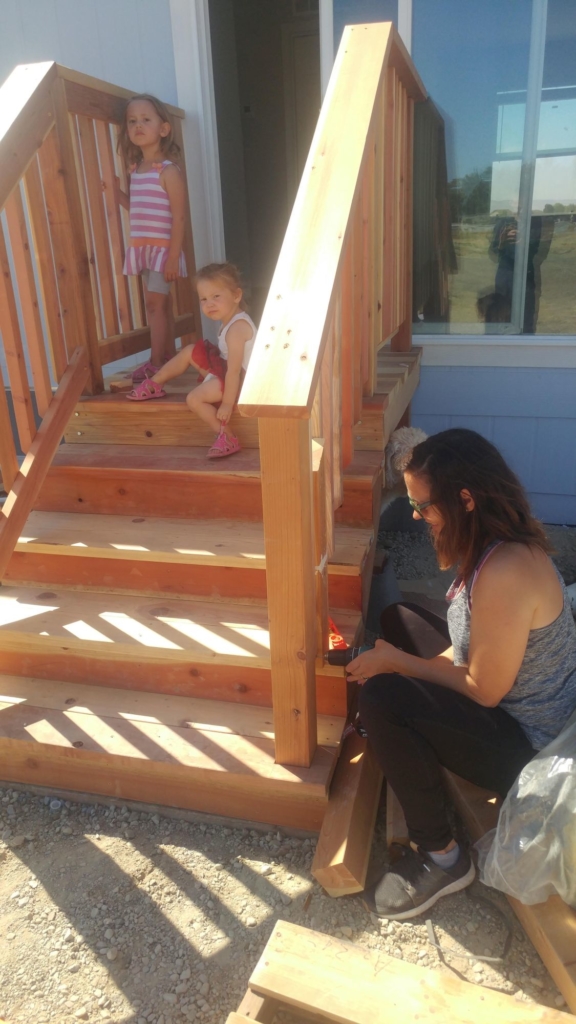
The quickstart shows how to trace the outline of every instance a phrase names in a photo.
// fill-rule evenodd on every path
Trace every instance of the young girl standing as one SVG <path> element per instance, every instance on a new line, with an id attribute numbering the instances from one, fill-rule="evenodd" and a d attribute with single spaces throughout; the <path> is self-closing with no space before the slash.
<path id="1" fill-rule="evenodd" d="M 231 455 L 240 450 L 240 443 L 228 425 L 252 351 L 256 334 L 256 327 L 244 308 L 242 288 L 238 269 L 229 263 L 208 265 L 197 272 L 196 278 L 201 310 L 209 319 L 221 322 L 217 346 L 208 341 L 201 341 L 183 348 L 164 366 L 148 379 L 143 380 L 126 398 L 135 401 L 143 401 L 166 396 L 162 385 L 185 372 L 191 364 L 198 370 L 204 378 L 201 384 L 188 394 L 187 403 L 190 409 L 212 428 L 217 436 L 208 453 L 208 458 L 219 458 Z"/>
<path id="2" fill-rule="evenodd" d="M 186 265 L 182 247 L 184 232 L 185 190 L 181 170 L 168 158 L 179 156 L 179 147 L 175 143 L 167 109 L 161 101 L 147 93 L 133 97 L 127 104 L 118 140 L 118 150 L 123 156 L 130 171 L 130 243 L 125 256 L 124 275 L 141 275 L 144 283 L 146 309 L 151 336 L 151 360 L 131 373 L 133 382 L 137 383 L 153 375 L 175 352 L 172 308 L 170 294 L 171 282 L 186 275 Z"/>

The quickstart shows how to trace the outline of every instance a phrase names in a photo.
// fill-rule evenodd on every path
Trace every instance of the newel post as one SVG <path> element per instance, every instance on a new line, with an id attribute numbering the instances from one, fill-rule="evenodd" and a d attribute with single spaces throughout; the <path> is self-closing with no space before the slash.
<path id="1" fill-rule="evenodd" d="M 314 755 L 317 735 L 316 713 L 315 665 L 317 645 L 315 586 L 315 553 L 311 440 L 309 419 L 260 418 L 259 425 L 261 470 L 271 657 L 272 698 L 275 741 L 275 759 L 277 763 L 309 767 Z"/>

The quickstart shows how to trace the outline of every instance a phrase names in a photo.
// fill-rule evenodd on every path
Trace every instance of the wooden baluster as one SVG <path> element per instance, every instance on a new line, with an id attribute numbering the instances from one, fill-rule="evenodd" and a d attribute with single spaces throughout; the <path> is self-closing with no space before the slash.
<path id="1" fill-rule="evenodd" d="M 176 281 L 177 304 L 179 314 L 193 312 L 195 316 L 195 333 L 182 339 L 183 346 L 195 340 L 201 330 L 201 322 L 198 295 L 193 280 L 196 270 L 190 210 L 190 201 L 188 192 L 182 124 L 180 118 L 176 117 L 173 120 L 173 130 L 174 138 L 181 151 L 181 156 L 178 162 L 182 171 L 186 192 L 186 211 L 185 230 L 183 248 L 186 260 L 188 277 Z"/>
<path id="2" fill-rule="evenodd" d="M 121 212 L 117 195 L 118 190 L 112 145 L 108 124 L 96 119 L 95 126 L 104 192 L 104 200 L 111 246 L 111 254 L 117 293 L 118 315 L 121 333 L 127 332 L 132 329 L 130 293 L 128 279 L 123 273 L 124 257 L 124 242 Z"/>
<path id="3" fill-rule="evenodd" d="M 58 193 L 61 203 L 56 208 L 52 207 L 52 215 L 60 224 L 60 242 L 66 226 L 68 235 L 63 252 L 72 259 L 68 266 L 62 264 L 58 257 L 59 270 L 69 277 L 71 296 L 66 304 L 68 311 L 74 309 L 74 329 L 66 334 L 74 348 L 79 344 L 87 347 L 90 365 L 90 382 L 87 389 L 91 393 L 100 393 L 103 389 L 102 372 L 99 359 L 97 326 L 86 237 L 84 231 L 81 193 L 78 177 L 74 149 L 73 126 L 68 112 L 64 79 L 57 79 L 52 89 L 56 127 L 56 138 L 51 131 L 53 155 L 57 156 L 56 176 L 60 181 L 53 184 L 53 191 Z M 40 150 L 41 156 L 45 143 Z"/>
<path id="4" fill-rule="evenodd" d="M 10 491 L 19 469 L 12 432 L 12 428 L 3 376 L 0 368 L 0 470 L 3 488 L 6 492 Z"/>
<path id="5" fill-rule="evenodd" d="M 354 425 L 361 419 L 363 387 L 362 368 L 363 301 L 362 297 L 363 277 L 363 224 L 361 199 L 357 198 L 354 204 L 352 216 L 353 242 L 353 333 L 354 345 L 353 349 L 354 385 L 353 397 L 354 401 L 353 421 Z"/>
<path id="6" fill-rule="evenodd" d="M 260 452 L 270 639 L 271 673 L 276 763 L 310 766 L 316 746 L 316 710 L 315 659 L 317 642 L 315 601 L 312 473 L 310 419 L 261 419 L 259 423 Z"/>
<path id="7" fill-rule="evenodd" d="M 44 416 L 52 400 L 52 389 L 33 268 L 31 248 L 28 236 L 23 203 L 20 189 L 15 189 L 6 205 L 5 210 L 12 254 L 30 365 L 33 378 L 36 404 L 40 417 Z"/>
<path id="8" fill-rule="evenodd" d="M 394 150 L 395 168 L 396 215 L 395 220 L 395 273 L 394 278 L 395 282 L 394 301 L 394 329 L 397 330 L 400 325 L 401 293 L 401 274 L 403 219 L 402 194 L 402 182 L 401 178 L 402 166 L 402 108 L 401 83 L 396 75 L 395 110 L 395 146 Z"/>
<path id="9" fill-rule="evenodd" d="M 342 291 L 338 288 L 335 300 L 335 305 L 330 331 L 332 339 L 332 407 L 333 460 L 333 509 L 335 510 L 341 506 L 343 499 L 343 453 L 342 440 L 343 418 L 342 410 L 343 398 L 342 365 Z"/>
<path id="10" fill-rule="evenodd" d="M 369 190 L 368 186 L 369 176 L 369 160 L 367 160 L 363 172 L 361 186 L 362 236 L 362 277 L 361 300 L 361 369 L 362 395 L 369 393 L 369 354 L 371 315 L 370 300 L 370 259 L 369 236 Z"/>
<path id="11" fill-rule="evenodd" d="M 314 538 L 316 585 L 317 660 L 321 666 L 324 662 L 323 653 L 328 650 L 329 640 L 328 567 L 328 559 L 326 525 L 326 470 L 324 458 L 324 443 L 322 439 L 314 438 L 312 443 L 313 494 L 314 502 Z"/>
<path id="12" fill-rule="evenodd" d="M 98 343 L 104 335 L 104 325 L 102 320 L 100 300 L 100 293 L 97 270 L 97 263 L 92 219 L 90 215 L 85 170 L 81 150 L 77 115 L 70 114 L 69 118 L 71 138 L 82 217 L 85 243 L 88 255 L 88 265 L 90 280 L 92 304 L 96 328 L 96 332 Z"/>
<path id="13" fill-rule="evenodd" d="M 354 225 L 349 229 L 345 248 L 342 271 L 340 277 L 341 301 L 341 433 L 342 467 L 346 468 L 353 459 L 354 451 L 353 427 L 354 423 L 354 380 L 355 376 L 354 357 L 355 340 L 354 333 L 354 324 L 353 235 Z"/>
<path id="14" fill-rule="evenodd" d="M 36 432 L 36 425 L 28 380 L 27 372 L 7 251 L 3 231 L 0 224 L 0 331 L 2 336 L 16 422 L 21 449 L 25 454 L 29 449 Z"/>
<path id="15" fill-rule="evenodd" d="M 333 336 L 333 320 L 328 328 L 328 335 L 322 359 L 321 372 L 322 416 L 322 426 L 321 435 L 324 440 L 324 455 L 326 479 L 326 520 L 327 550 L 331 556 L 334 550 L 335 453 L 334 444 L 334 414 L 333 391 L 333 355 L 334 351 Z"/>
<path id="16" fill-rule="evenodd" d="M 32 245 L 36 256 L 42 303 L 45 311 L 48 329 L 50 349 L 55 377 L 60 382 L 68 363 L 58 289 L 58 285 L 46 209 L 37 156 L 28 167 L 24 180 L 25 193 L 32 234 Z"/>
<path id="17" fill-rule="evenodd" d="M 394 339 L 391 348 L 396 351 L 406 351 L 411 349 L 412 345 L 413 276 L 413 148 L 414 126 L 414 100 L 408 97 L 405 92 L 405 135 L 403 156 L 404 160 L 404 242 L 405 254 L 403 264 L 403 277 L 402 284 L 404 301 L 401 313 L 402 321 L 398 332 Z"/>
<path id="18" fill-rule="evenodd" d="M 106 227 L 106 216 L 95 134 L 94 120 L 79 114 L 77 119 L 79 146 L 82 159 L 86 190 L 86 204 L 89 212 L 99 288 L 104 320 L 100 337 L 107 337 L 120 332 L 120 326 L 114 286 L 114 277 L 108 235 Z"/>
<path id="19" fill-rule="evenodd" d="M 119 209 L 124 252 L 130 237 L 130 222 L 129 211 L 120 202 L 119 189 L 129 196 L 129 177 L 122 156 L 115 150 L 115 126 L 110 124 L 107 127 L 107 133 L 111 140 L 112 153 L 116 175 L 115 179 L 116 185 L 116 202 Z M 135 328 L 145 327 L 147 323 L 143 283 L 141 275 L 128 275 L 127 278 L 131 309 L 130 316 Z"/>
<path id="20" fill-rule="evenodd" d="M 385 115 L 384 138 L 384 249 L 383 272 L 384 289 L 383 294 L 383 338 L 390 338 L 394 330 L 393 296 L 394 292 L 395 268 L 394 240 L 395 234 L 394 152 L 394 112 L 395 90 L 395 73 L 393 68 L 387 68 L 384 84 L 384 111 Z"/>

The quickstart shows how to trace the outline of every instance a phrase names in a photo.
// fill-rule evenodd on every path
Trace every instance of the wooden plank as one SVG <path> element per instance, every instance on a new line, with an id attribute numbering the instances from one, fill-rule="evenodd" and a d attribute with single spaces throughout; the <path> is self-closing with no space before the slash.
<path id="1" fill-rule="evenodd" d="M 77 349 L 33 441 L 1 511 L 0 524 L 0 580 L 3 575 L 11 555 L 38 494 L 62 436 L 65 426 L 88 376 L 88 362 L 86 349 Z"/>
<path id="2" fill-rule="evenodd" d="M 337 508 L 342 504 L 343 494 L 343 484 L 342 480 L 343 464 L 342 431 L 342 394 L 343 390 L 342 341 L 342 296 L 339 292 L 336 297 L 332 325 L 332 403 L 333 411 L 332 420 L 333 442 L 333 475 L 332 487 L 333 509 Z M 330 551 L 333 551 L 333 522 Z"/>
<path id="3" fill-rule="evenodd" d="M 333 375 L 332 371 L 334 351 L 334 332 L 331 324 L 328 330 L 328 338 L 322 361 L 320 383 L 321 433 L 324 450 L 323 455 L 325 479 L 325 522 L 327 550 L 331 555 L 333 546 L 335 495 L 334 491 L 336 471 L 335 458 L 335 433 L 334 424 L 335 410 L 333 400 Z"/>
<path id="4" fill-rule="evenodd" d="M 129 722 L 152 721 L 168 727 L 174 727 L 270 740 L 274 738 L 271 709 L 244 704 L 118 689 L 112 692 L 107 688 L 85 684 L 75 685 L 72 697 L 71 684 L 67 682 L 2 674 L 0 678 L 0 700 L 7 706 L 25 701 L 35 707 L 61 712 L 90 715 L 111 720 L 118 719 Z M 339 747 L 345 720 L 335 716 L 318 716 L 318 745 L 326 747 Z"/>
<path id="5" fill-rule="evenodd" d="M 30 241 L 28 237 L 23 204 L 20 189 L 15 189 L 6 205 L 5 211 L 25 333 L 30 364 L 33 378 L 36 403 L 40 417 L 44 416 L 52 399 L 52 390 L 33 268 Z"/>
<path id="6" fill-rule="evenodd" d="M 121 332 L 125 333 L 132 330 L 131 309 L 130 296 L 127 278 L 123 273 L 124 255 L 124 238 L 121 212 L 117 197 L 116 172 L 109 125 L 99 120 L 94 121 L 102 179 L 105 207 L 110 237 L 112 259 L 116 286 L 118 315 Z"/>
<path id="7" fill-rule="evenodd" d="M 342 469 L 352 462 L 354 449 L 353 426 L 356 418 L 354 414 L 355 356 L 354 289 L 354 263 L 353 228 L 349 228 L 344 257 L 341 284 L 341 387 L 342 391 L 341 412 L 341 431 Z"/>
<path id="8" fill-rule="evenodd" d="M 329 637 L 328 610 L 328 581 L 327 564 L 328 558 L 326 520 L 325 514 L 326 506 L 326 484 L 323 441 L 313 439 L 312 446 L 313 489 L 314 539 L 315 574 L 316 582 L 316 611 L 317 635 L 316 658 L 321 666 L 324 662 L 323 653 L 328 650 Z"/>
<path id="9" fill-rule="evenodd" d="M 77 116 L 77 122 L 79 143 L 86 186 L 86 199 L 94 247 L 98 284 L 104 317 L 103 329 L 99 337 L 114 335 L 120 330 L 113 279 L 113 270 L 105 218 L 105 211 L 97 148 L 93 120 L 84 116 Z"/>
<path id="10" fill-rule="evenodd" d="M 68 363 L 58 290 L 58 285 L 44 197 L 37 156 L 29 166 L 24 179 L 24 187 L 30 220 L 32 235 L 32 243 L 39 271 L 39 280 L 41 300 L 46 316 L 50 349 L 54 373 L 57 383 L 61 380 Z"/>
<path id="11" fill-rule="evenodd" d="M 250 987 L 262 995 L 275 998 L 290 1007 L 318 1013 L 326 1020 L 347 1024 L 396 1024 L 402 1021 L 417 1021 L 421 1024 L 471 1024 L 490 1024 L 493 1020 L 501 1024 L 568 1024 L 571 1015 L 537 1004 L 520 1004 L 512 996 L 463 981 L 454 975 L 420 967 L 387 955 L 380 950 L 373 950 L 283 921 L 278 921 L 258 963 L 250 978 Z"/>
<path id="12" fill-rule="evenodd" d="M 382 782 L 382 774 L 374 756 L 366 741 L 353 731 L 344 741 L 330 790 L 330 798 L 322 826 L 311 871 L 316 879 L 331 896 L 341 896 L 360 891 L 364 888 Z"/>
<path id="13" fill-rule="evenodd" d="M 309 422 L 305 420 L 260 420 L 260 451 L 267 582 L 276 756 L 281 764 L 309 764 L 314 754 L 316 730 L 315 722 L 316 714 L 314 674 L 316 644 L 312 472 Z"/>
<path id="14" fill-rule="evenodd" d="M 70 136 L 74 158 L 75 170 L 83 224 L 83 232 L 88 258 L 88 268 L 90 280 L 90 290 L 97 341 L 104 335 L 104 324 L 102 319 L 94 235 L 89 207 L 84 161 L 80 143 L 77 115 L 71 115 L 68 119 L 70 130 Z"/>
<path id="15" fill-rule="evenodd" d="M 384 285 L 383 298 L 383 316 L 382 329 L 383 337 L 389 336 L 394 329 L 394 284 L 396 267 L 394 244 L 396 217 L 394 175 L 395 171 L 394 149 L 395 131 L 394 113 L 395 109 L 396 77 L 393 67 L 388 67 L 385 74 L 384 89 L 385 127 L 384 132 L 384 202 L 383 221 L 384 237 L 383 270 Z"/>
<path id="16" fill-rule="evenodd" d="M 4 235 L 0 225 L 0 325 L 16 423 L 22 452 L 27 452 L 36 433 L 36 425 L 31 397 L 13 286 Z"/>
<path id="17" fill-rule="evenodd" d="M 409 840 L 407 827 L 403 810 L 394 792 L 389 784 L 387 784 L 386 791 L 386 839 L 388 847 L 394 844 L 408 845 Z"/>
<path id="18" fill-rule="evenodd" d="M 179 314 L 193 312 L 196 330 L 201 331 L 201 321 L 198 294 L 194 282 L 196 267 L 190 211 L 191 207 L 187 180 L 184 143 L 181 119 L 174 119 L 173 124 L 173 132 L 175 141 L 180 148 L 181 154 L 178 162 L 182 172 L 185 190 L 185 227 L 183 249 L 186 261 L 188 276 L 184 278 L 179 278 L 176 282 L 176 291 Z M 190 331 L 189 336 L 185 336 L 184 344 L 194 340 L 194 331 Z"/>
<path id="19" fill-rule="evenodd" d="M 248 989 L 243 998 L 238 1009 L 236 1016 L 240 1018 L 235 1024 L 242 1024 L 243 1021 L 258 1021 L 262 1024 L 272 1024 L 277 1010 L 277 1004 L 275 1000 L 262 997 Z"/>
<path id="20" fill-rule="evenodd" d="M 54 83 L 52 90 L 56 125 L 59 165 L 57 170 L 64 186 L 64 198 L 71 237 L 73 264 L 70 268 L 77 306 L 76 320 L 80 320 L 81 332 L 76 335 L 75 342 L 85 346 L 88 352 L 90 374 L 89 391 L 96 393 L 103 390 L 102 372 L 99 361 L 97 327 L 94 298 L 91 280 L 91 267 L 87 250 L 88 240 L 85 234 L 79 174 L 76 160 L 72 120 L 67 109 L 64 82 L 60 79 Z"/>
<path id="21" fill-rule="evenodd" d="M 2 209 L 54 124 L 54 116 L 50 92 L 56 77 L 56 66 L 53 62 L 18 65 L 0 87 L 0 209 Z"/>
<path id="22" fill-rule="evenodd" d="M 354 366 L 354 399 L 353 424 L 360 418 L 363 390 L 362 367 L 362 280 L 363 252 L 362 247 L 363 229 L 360 200 L 357 196 L 353 209 L 353 308 Z"/>
<path id="23" fill-rule="evenodd" d="M 0 471 L 2 479 L 2 487 L 6 492 L 10 491 L 19 469 L 12 433 L 12 428 L 2 373 L 0 367 Z"/>
<path id="24" fill-rule="evenodd" d="M 326 802 L 327 785 L 333 768 L 335 751 L 320 747 L 310 768 L 288 768 L 274 763 L 274 742 L 221 733 L 162 726 L 152 722 L 111 720 L 72 711 L 54 712 L 27 703 L 4 708 L 0 714 L 0 754 L 3 780 L 37 784 L 198 810 L 305 828 L 317 828 Z"/>
<path id="25" fill-rule="evenodd" d="M 405 188 L 405 238 L 404 242 L 405 250 L 404 298 L 405 302 L 403 321 L 396 337 L 392 339 L 392 350 L 407 351 L 412 348 L 412 303 L 413 281 L 413 149 L 414 127 L 414 103 L 413 99 L 408 99 L 406 117 Z"/>
<path id="26" fill-rule="evenodd" d="M 507 897 L 509 902 L 571 1010 L 576 1014 L 576 910 L 570 907 L 557 896 L 551 896 L 546 902 L 528 906 L 511 897 Z M 488 831 L 496 826 L 501 800 L 496 794 L 480 788 L 445 770 L 444 775 L 448 790 L 473 839 L 477 840 Z"/>
<path id="27" fill-rule="evenodd" d="M 106 338 L 101 341 L 99 346 L 101 363 L 104 365 L 137 353 L 150 348 L 150 327 L 140 327 L 133 330 Z M 176 338 L 194 334 L 195 328 L 195 319 L 193 314 L 187 313 L 175 317 L 175 326 L 174 337 Z"/>

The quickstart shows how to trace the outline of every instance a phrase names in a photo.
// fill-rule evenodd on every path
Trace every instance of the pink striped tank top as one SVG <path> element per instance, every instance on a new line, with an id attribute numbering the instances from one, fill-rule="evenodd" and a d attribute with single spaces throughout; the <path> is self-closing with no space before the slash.
<path id="1" fill-rule="evenodd" d="M 152 164 L 151 170 L 142 173 L 132 172 L 130 180 L 130 244 L 126 251 L 123 273 L 129 275 L 137 275 L 146 269 L 159 272 L 163 272 L 167 260 L 172 227 L 172 214 L 168 195 L 160 182 L 160 175 L 167 166 L 171 165 L 171 161 Z M 187 272 L 184 254 L 180 251 L 178 272 L 180 277 L 186 276 Z"/>

